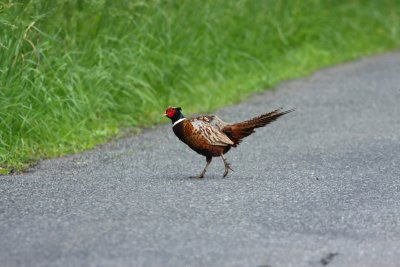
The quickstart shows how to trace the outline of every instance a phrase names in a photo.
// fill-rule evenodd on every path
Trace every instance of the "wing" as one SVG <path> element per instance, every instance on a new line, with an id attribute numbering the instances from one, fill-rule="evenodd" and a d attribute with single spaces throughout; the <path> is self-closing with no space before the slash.
<path id="1" fill-rule="evenodd" d="M 201 116 L 191 119 L 194 120 L 200 120 L 208 123 L 212 126 L 216 128 L 221 131 L 228 123 L 225 122 L 221 120 L 218 116 L 214 115 L 209 115 L 205 116 Z"/>
<path id="2" fill-rule="evenodd" d="M 227 124 L 216 116 L 212 115 L 210 116 L 202 116 L 190 119 L 190 123 L 191 123 L 195 131 L 201 134 L 201 136 L 205 138 L 207 142 L 211 145 L 226 146 L 234 144 L 232 140 L 228 138 L 228 136 L 220 130 Z"/>

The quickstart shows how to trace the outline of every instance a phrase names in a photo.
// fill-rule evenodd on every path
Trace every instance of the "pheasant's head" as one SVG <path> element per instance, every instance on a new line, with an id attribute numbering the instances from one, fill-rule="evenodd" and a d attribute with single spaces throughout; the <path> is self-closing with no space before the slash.
<path id="1" fill-rule="evenodd" d="M 168 107 L 163 115 L 171 119 L 172 121 L 172 123 L 174 123 L 180 119 L 184 118 L 183 114 L 181 112 L 181 107 Z"/>

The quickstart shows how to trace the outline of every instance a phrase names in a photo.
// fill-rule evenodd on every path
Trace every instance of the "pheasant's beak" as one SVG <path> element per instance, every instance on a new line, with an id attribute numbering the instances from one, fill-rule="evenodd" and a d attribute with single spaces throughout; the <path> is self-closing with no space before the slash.
<path id="1" fill-rule="evenodd" d="M 167 117 L 167 114 L 163 114 L 162 117 Z"/>

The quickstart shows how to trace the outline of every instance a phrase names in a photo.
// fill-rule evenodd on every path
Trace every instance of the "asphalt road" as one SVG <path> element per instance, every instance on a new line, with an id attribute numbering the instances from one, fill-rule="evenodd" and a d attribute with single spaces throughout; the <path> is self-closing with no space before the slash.
<path id="1" fill-rule="evenodd" d="M 249 137 L 236 149 L 232 150 L 226 155 L 234 170 L 223 180 L 223 162 L 219 159 L 213 160 L 204 180 L 188 179 L 189 175 L 198 175 L 204 166 L 205 159 L 190 150 L 174 136 L 169 123 L 147 130 L 141 135 L 112 142 L 85 153 L 42 162 L 26 174 L 0 177 L 0 266 L 206 266 L 210 267 L 237 266 L 262 267 L 296 266 L 400 266 L 400 53 L 392 53 L 338 66 L 320 71 L 306 78 L 282 83 L 276 90 L 257 95 L 239 104 L 216 112 L 220 117 L 229 121 L 240 121 L 279 107 L 296 108 L 296 112 L 287 115 Z M 160 107 L 161 114 L 165 107 Z"/>

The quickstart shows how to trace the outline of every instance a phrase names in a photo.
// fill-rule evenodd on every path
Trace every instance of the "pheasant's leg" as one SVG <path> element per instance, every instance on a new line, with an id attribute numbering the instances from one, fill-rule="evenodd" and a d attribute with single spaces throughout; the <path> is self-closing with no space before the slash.
<path id="1" fill-rule="evenodd" d="M 199 176 L 190 177 L 193 178 L 203 178 L 207 168 L 211 162 L 212 161 L 212 157 L 211 156 L 207 156 L 206 159 L 207 162 L 206 165 L 204 169 Z"/>
<path id="2" fill-rule="evenodd" d="M 230 163 L 228 163 L 226 159 L 222 153 L 221 152 L 221 156 L 222 158 L 224 163 L 225 169 L 223 176 L 224 177 L 226 177 L 228 173 L 229 170 L 233 171 L 233 170 L 230 165 Z"/>

